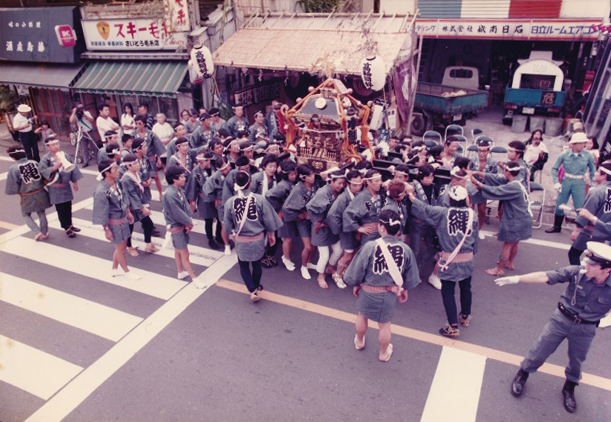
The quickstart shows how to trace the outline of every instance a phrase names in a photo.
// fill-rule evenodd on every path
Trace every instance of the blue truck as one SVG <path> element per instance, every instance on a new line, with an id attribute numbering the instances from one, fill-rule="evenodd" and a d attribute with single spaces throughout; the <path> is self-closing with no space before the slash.
<path id="1" fill-rule="evenodd" d="M 526 115 L 559 116 L 563 109 L 566 99 L 567 93 L 564 87 L 564 74 L 558 65 L 562 63 L 552 60 L 552 51 L 532 51 L 528 59 L 518 60 L 519 65 L 506 89 L 503 103 L 504 107 L 503 123 L 511 124 L 514 115 Z"/>
<path id="2" fill-rule="evenodd" d="M 411 134 L 420 136 L 426 131 L 438 126 L 446 126 L 453 123 L 463 125 L 467 119 L 488 106 L 488 91 L 477 89 L 479 85 L 479 73 L 476 67 L 454 66 L 445 70 L 442 84 L 438 84 L 423 82 L 418 82 L 414 103 L 414 111 L 411 126 Z"/>

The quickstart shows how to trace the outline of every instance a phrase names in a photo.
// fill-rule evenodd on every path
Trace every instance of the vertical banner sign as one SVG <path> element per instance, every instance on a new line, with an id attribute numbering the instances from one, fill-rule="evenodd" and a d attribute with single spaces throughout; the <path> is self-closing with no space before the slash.
<path id="1" fill-rule="evenodd" d="M 402 122 L 407 122 L 409 111 L 409 97 L 414 94 L 409 91 L 410 78 L 409 77 L 412 64 L 412 60 L 407 60 L 395 66 L 395 82 L 394 86 L 399 116 Z"/>
<path id="2" fill-rule="evenodd" d="M 165 0 L 167 21 L 167 25 L 171 32 L 186 32 L 190 31 L 190 25 L 188 4 L 188 0 Z"/>

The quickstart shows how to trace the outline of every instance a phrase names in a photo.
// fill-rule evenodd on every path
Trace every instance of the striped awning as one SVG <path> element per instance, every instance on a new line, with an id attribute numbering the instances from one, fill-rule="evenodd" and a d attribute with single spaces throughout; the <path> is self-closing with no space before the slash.
<path id="1" fill-rule="evenodd" d="M 134 95 L 164 97 L 175 97 L 178 90 L 188 70 L 186 62 L 148 61 L 99 61 L 89 66 L 79 80 L 75 83 L 73 88 L 76 92 L 91 93 L 113 93 L 123 95 Z"/>

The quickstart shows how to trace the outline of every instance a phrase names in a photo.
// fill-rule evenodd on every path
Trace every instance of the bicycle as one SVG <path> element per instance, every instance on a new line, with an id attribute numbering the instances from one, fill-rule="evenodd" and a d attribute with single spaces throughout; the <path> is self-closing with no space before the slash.
<path id="1" fill-rule="evenodd" d="M 72 145 L 75 145 L 75 158 L 77 163 L 82 165 L 82 167 L 87 167 L 92 156 L 92 155 L 96 157 L 99 150 L 97 144 L 90 134 L 89 132 L 84 132 L 82 126 L 79 125 L 77 131 L 70 133 L 70 140 Z M 89 148 L 91 144 L 94 148 Z"/>

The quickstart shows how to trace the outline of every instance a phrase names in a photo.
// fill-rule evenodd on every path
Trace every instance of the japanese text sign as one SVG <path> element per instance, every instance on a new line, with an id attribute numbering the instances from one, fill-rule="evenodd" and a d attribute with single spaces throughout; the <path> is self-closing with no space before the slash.
<path id="1" fill-rule="evenodd" d="M 190 30 L 189 19 L 188 4 L 188 0 L 165 0 L 168 11 L 167 15 L 169 19 L 168 19 L 167 23 L 171 30 L 178 32 Z"/>
<path id="2" fill-rule="evenodd" d="M 171 32 L 165 21 L 149 19 L 122 19 L 118 20 L 96 21 L 82 21 L 87 50 L 173 50 L 186 47 L 187 33 L 183 32 Z"/>
<path id="3" fill-rule="evenodd" d="M 529 40 L 533 39 L 562 40 L 571 41 L 575 40 L 592 41 L 597 40 L 602 31 L 600 21 L 595 19 L 573 20 L 569 19 L 517 20 L 504 19 L 500 20 L 460 19 L 456 20 L 444 19 L 419 19 L 416 24 L 417 33 L 425 37 L 442 38 L 447 37 L 493 39 L 520 39 Z"/>
<path id="4" fill-rule="evenodd" d="M 0 8 L 0 59 L 16 61 L 62 63 L 77 63 L 80 59 L 80 54 L 83 50 L 83 43 L 78 41 L 77 33 L 80 29 L 77 18 L 78 8 L 74 7 L 48 7 L 44 8 Z M 61 34 L 62 43 L 58 42 Z"/>

